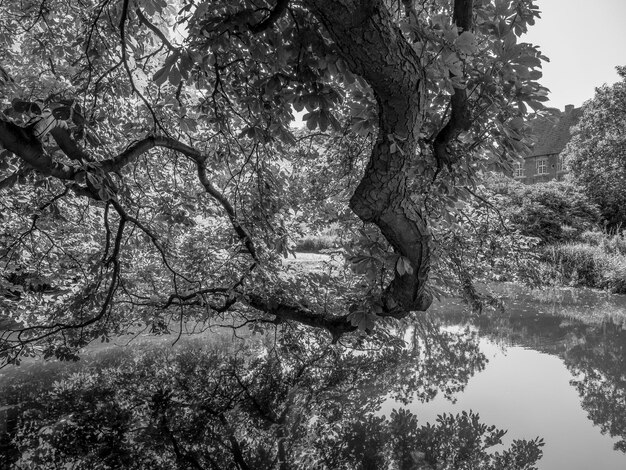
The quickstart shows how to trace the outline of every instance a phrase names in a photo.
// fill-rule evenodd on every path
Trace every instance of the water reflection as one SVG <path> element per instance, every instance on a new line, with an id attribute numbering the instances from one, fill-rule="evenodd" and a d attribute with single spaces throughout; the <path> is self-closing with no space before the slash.
<path id="1" fill-rule="evenodd" d="M 488 469 L 532 469 L 541 455 L 541 441 L 515 441 L 508 450 L 498 446 L 505 432 L 482 423 L 476 414 L 445 415 L 429 425 L 417 421 L 415 414 L 399 406 L 385 418 L 376 414 L 381 404 L 388 396 L 404 404 L 414 399 L 429 400 L 440 394 L 452 398 L 463 389 L 471 376 L 485 367 L 485 355 L 480 351 L 478 336 L 469 330 L 454 333 L 440 329 L 432 319 L 422 318 L 418 325 L 397 332 L 397 339 L 369 337 L 347 346 L 328 345 L 325 339 L 297 329 L 238 342 L 226 334 L 215 334 L 204 340 L 189 341 L 174 349 L 147 345 L 130 349 L 114 349 L 75 365 L 37 364 L 14 371 L 2 381 L 1 402 L 18 410 L 18 419 L 10 431 L 14 440 L 6 447 L 16 468 L 54 468 L 63 466 L 107 468 L 282 469 L 435 469 L 475 468 Z M 401 347 L 398 338 L 410 337 L 409 345 Z"/>
<path id="2" fill-rule="evenodd" d="M 579 394 L 580 405 L 594 425 L 598 426 L 602 434 L 607 434 L 615 439 L 614 449 L 626 453 L 626 314 L 626 298 L 617 296 L 609 297 L 600 293 L 580 290 L 540 291 L 529 292 L 514 286 L 499 286 L 509 297 L 504 314 L 498 312 L 475 317 L 464 313 L 465 309 L 457 303 L 449 302 L 438 307 L 442 322 L 448 325 L 470 325 L 478 331 L 481 336 L 500 344 L 521 346 L 555 356 L 560 358 L 572 376 L 568 381 Z"/>

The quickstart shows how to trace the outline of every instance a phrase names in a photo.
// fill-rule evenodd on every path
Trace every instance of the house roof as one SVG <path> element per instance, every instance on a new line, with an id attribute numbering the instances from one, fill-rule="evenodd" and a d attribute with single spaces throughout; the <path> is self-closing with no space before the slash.
<path id="1" fill-rule="evenodd" d="M 538 137 L 538 142 L 533 148 L 530 155 L 531 157 L 555 154 L 560 154 L 571 139 L 571 128 L 577 124 L 582 114 L 582 108 L 575 108 L 571 105 L 568 105 L 563 113 L 559 113 L 555 118 L 537 118 L 532 124 L 534 134 Z"/>

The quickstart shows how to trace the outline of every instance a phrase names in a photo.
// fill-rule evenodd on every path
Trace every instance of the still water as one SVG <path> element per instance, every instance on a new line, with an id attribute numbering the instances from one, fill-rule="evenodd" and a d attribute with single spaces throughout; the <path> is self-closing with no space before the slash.
<path id="1" fill-rule="evenodd" d="M 427 403 L 415 401 L 407 406 L 423 422 L 434 422 L 439 414 L 473 410 L 485 422 L 509 431 L 503 440 L 506 446 L 514 439 L 531 439 L 539 435 L 545 440 L 544 455 L 537 465 L 543 470 L 626 470 L 626 329 L 626 298 L 579 290 L 530 293 L 514 286 L 499 286 L 508 297 L 506 313 L 488 314 L 479 317 L 464 315 L 462 305 L 450 301 L 442 303 L 435 308 L 446 330 L 453 331 L 468 328 L 478 332 L 480 349 L 488 360 L 484 369 L 471 377 L 464 390 L 446 398 L 440 394 Z M 400 405 L 391 399 L 382 404 L 381 413 L 386 414 Z"/>

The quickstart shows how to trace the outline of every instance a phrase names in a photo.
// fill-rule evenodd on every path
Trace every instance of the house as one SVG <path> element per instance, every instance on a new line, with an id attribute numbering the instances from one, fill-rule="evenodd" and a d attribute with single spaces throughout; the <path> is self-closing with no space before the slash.
<path id="1" fill-rule="evenodd" d="M 571 130 L 578 122 L 582 114 L 582 108 L 576 108 L 572 105 L 567 105 L 564 112 L 557 111 L 552 118 L 538 118 L 531 122 L 532 131 L 538 139 L 530 154 L 514 165 L 512 177 L 527 184 L 532 184 L 554 180 L 562 180 L 566 172 L 563 162 L 562 152 L 572 137 Z"/>

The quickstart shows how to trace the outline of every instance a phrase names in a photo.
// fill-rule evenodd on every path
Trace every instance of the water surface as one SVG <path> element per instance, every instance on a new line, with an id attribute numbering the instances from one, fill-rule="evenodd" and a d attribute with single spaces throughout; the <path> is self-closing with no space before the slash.
<path id="1" fill-rule="evenodd" d="M 466 314 L 460 302 L 446 301 L 434 307 L 443 328 L 452 331 L 469 327 L 480 334 L 479 344 L 488 361 L 486 368 L 470 378 L 464 390 L 455 394 L 449 399 L 440 394 L 429 403 L 413 402 L 408 407 L 421 421 L 434 422 L 439 413 L 457 413 L 470 409 L 480 414 L 483 421 L 508 430 L 504 442 L 507 446 L 514 439 L 530 439 L 540 435 L 545 441 L 544 456 L 538 464 L 541 470 L 626 470 L 626 321 L 626 296 L 609 296 L 593 291 L 567 290 L 529 292 L 516 286 L 505 285 L 497 287 L 508 296 L 505 313 L 493 313 L 476 316 Z M 391 399 L 384 402 L 381 412 L 386 414 L 400 405 Z"/>

